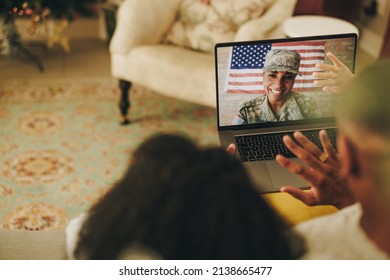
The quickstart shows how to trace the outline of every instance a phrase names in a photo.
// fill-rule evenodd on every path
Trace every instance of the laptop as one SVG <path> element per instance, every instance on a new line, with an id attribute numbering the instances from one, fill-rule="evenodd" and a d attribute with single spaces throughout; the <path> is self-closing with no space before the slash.
<path id="1" fill-rule="evenodd" d="M 287 150 L 281 139 L 286 134 L 292 135 L 293 131 L 300 131 L 319 144 L 318 131 L 325 128 L 331 136 L 337 132 L 335 120 L 335 107 L 339 94 L 330 94 L 314 83 L 315 78 L 312 74 L 321 70 L 316 67 L 317 63 L 333 64 L 326 54 L 330 51 L 353 72 L 355 67 L 357 34 L 339 34 L 318 36 L 255 41 L 218 43 L 215 47 L 217 120 L 218 132 L 221 145 L 224 149 L 231 143 L 235 143 L 237 147 L 236 154 L 240 159 L 255 183 L 260 193 L 278 192 L 281 186 L 290 185 L 305 189 L 309 187 L 307 182 L 283 168 L 275 160 L 276 154 L 282 154 L 294 161 L 301 161 Z M 280 104 L 280 99 L 285 102 Z"/>

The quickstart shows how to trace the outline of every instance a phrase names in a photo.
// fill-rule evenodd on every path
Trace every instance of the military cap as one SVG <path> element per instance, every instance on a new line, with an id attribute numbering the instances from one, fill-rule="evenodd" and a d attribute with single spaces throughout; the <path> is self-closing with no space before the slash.
<path id="1" fill-rule="evenodd" d="M 291 50 L 283 49 L 274 49 L 269 51 L 266 55 L 264 64 L 263 71 L 285 71 L 290 72 L 295 74 L 299 74 L 299 69 L 301 57 L 297 52 Z"/>

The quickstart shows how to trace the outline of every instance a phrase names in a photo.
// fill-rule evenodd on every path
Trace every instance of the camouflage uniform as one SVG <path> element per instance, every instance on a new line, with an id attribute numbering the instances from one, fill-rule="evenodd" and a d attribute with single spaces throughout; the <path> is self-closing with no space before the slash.
<path id="1" fill-rule="evenodd" d="M 309 118 L 319 117 L 316 102 L 311 98 L 300 93 L 292 92 L 288 92 L 286 100 L 282 108 L 275 115 L 270 106 L 268 100 L 267 95 L 264 95 L 243 103 L 239 108 L 237 116 L 233 119 L 233 125 L 248 124 L 267 122 L 272 122 L 298 120 Z M 301 59 L 299 54 L 294 51 L 286 49 L 273 49 L 266 54 L 263 71 L 283 71 L 292 73 L 296 75 L 300 75 L 299 71 L 300 61 Z"/>
<path id="2" fill-rule="evenodd" d="M 239 107 L 238 114 L 233 121 L 233 125 L 258 123 L 267 122 L 272 122 L 296 120 L 319 117 L 316 102 L 311 98 L 300 93 L 290 92 L 285 103 L 278 113 L 278 114 L 273 113 L 268 102 L 268 99 L 266 95 L 261 96 L 249 101 L 245 102 Z"/>

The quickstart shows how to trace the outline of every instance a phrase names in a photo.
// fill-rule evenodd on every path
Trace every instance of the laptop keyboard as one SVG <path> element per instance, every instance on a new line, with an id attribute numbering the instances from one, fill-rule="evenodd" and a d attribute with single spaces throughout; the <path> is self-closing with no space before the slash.
<path id="1" fill-rule="evenodd" d="M 276 155 L 280 154 L 288 158 L 297 157 L 289 151 L 283 142 L 283 136 L 288 135 L 294 140 L 293 132 L 289 132 L 285 133 L 260 134 L 235 136 L 237 146 L 240 156 L 241 162 L 255 161 L 270 160 L 274 159 Z M 322 150 L 321 143 L 319 137 L 319 133 L 320 129 L 317 130 L 301 131 L 309 140 L 313 142 Z M 335 127 L 330 129 L 326 129 L 329 138 L 334 148 L 336 149 L 336 136 L 337 130 Z"/>

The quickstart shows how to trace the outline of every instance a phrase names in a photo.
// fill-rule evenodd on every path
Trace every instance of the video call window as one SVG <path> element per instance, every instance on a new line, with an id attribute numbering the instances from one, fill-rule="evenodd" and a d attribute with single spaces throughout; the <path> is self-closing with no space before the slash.
<path id="1" fill-rule="evenodd" d="M 313 73 L 321 70 L 316 67 L 317 63 L 332 63 L 325 55 L 330 51 L 353 71 L 355 51 L 355 38 L 349 38 L 336 38 L 324 40 L 318 40 L 291 42 L 281 42 L 258 44 L 239 44 L 232 46 L 225 46 L 217 48 L 218 94 L 219 120 L 221 126 L 225 126 L 258 123 L 332 117 L 334 113 L 334 106 L 337 96 L 323 92 L 322 88 L 315 86 Z M 279 112 L 272 111 L 272 98 L 276 99 L 279 95 L 285 97 L 285 103 Z"/>

